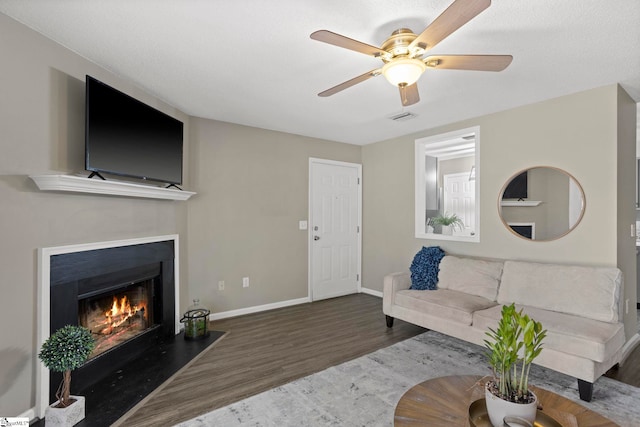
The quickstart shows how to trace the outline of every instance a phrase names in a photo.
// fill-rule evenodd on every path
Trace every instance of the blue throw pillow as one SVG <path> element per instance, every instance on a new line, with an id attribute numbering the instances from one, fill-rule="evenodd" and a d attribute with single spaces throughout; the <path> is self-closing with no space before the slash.
<path id="1" fill-rule="evenodd" d="M 439 267 L 439 263 L 445 255 L 444 251 L 439 246 L 434 246 L 430 247 L 424 247 L 416 254 L 410 267 L 412 284 L 409 289 L 420 290 L 433 290 L 437 288 Z"/>

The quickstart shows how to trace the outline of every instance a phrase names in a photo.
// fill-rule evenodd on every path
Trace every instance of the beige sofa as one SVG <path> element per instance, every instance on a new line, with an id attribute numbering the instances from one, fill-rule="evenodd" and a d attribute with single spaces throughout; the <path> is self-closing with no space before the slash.
<path id="1" fill-rule="evenodd" d="M 541 322 L 548 333 L 543 345 L 543 350 L 534 363 L 578 378 L 580 399 L 590 402 L 595 380 L 618 363 L 625 340 L 621 299 L 623 282 L 621 270 L 614 268 L 571 266 L 515 261 L 494 261 L 446 256 L 440 261 L 437 290 L 410 290 L 411 280 L 409 273 L 393 273 L 384 278 L 383 310 L 387 318 L 387 326 L 392 328 L 394 317 L 402 320 L 483 346 L 486 331 L 497 326 L 503 304 L 515 303 L 534 319 Z"/>

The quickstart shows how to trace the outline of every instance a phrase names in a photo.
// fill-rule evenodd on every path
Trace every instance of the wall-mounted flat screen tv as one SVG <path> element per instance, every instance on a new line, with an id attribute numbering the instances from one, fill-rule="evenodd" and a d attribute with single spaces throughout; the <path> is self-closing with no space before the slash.
<path id="1" fill-rule="evenodd" d="M 524 199 L 528 197 L 528 172 L 526 171 L 513 178 L 504 191 L 502 199 Z"/>
<path id="2" fill-rule="evenodd" d="M 89 171 L 105 173 L 173 184 L 182 184 L 183 142 L 183 122 L 164 113 L 87 75 L 86 83 L 85 169 Z"/>

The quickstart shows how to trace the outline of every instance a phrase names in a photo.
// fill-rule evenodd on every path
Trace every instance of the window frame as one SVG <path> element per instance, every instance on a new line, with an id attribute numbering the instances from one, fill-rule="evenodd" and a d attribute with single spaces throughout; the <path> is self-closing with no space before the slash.
<path id="1" fill-rule="evenodd" d="M 416 139 L 414 156 L 415 164 L 415 190 L 414 194 L 415 206 L 415 237 L 419 239 L 454 241 L 476 243 L 480 243 L 480 230 L 481 226 L 480 217 L 480 209 L 481 205 L 480 190 L 481 169 L 480 156 L 480 126 L 474 126 L 467 128 L 461 129 L 450 132 Z M 475 218 L 476 224 L 475 235 L 471 236 L 454 236 L 430 233 L 426 232 L 426 173 L 425 156 L 427 151 L 426 147 L 430 144 L 447 141 L 471 134 L 472 132 L 475 136 Z M 441 186 L 442 182 L 437 184 Z"/>

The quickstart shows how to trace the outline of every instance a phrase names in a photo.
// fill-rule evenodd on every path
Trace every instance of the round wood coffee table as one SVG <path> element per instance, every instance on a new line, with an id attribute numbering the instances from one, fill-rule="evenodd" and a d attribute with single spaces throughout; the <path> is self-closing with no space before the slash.
<path id="1" fill-rule="evenodd" d="M 394 426 L 399 427 L 412 426 L 469 426 L 469 406 L 473 401 L 484 397 L 484 391 L 482 377 L 478 376 L 448 376 L 431 379 L 414 386 L 402 396 L 396 407 L 394 417 Z M 564 425 L 582 427 L 615 427 L 617 424 L 577 403 L 552 392 L 532 386 L 531 388 L 537 395 L 545 413 L 551 416 Z"/>

